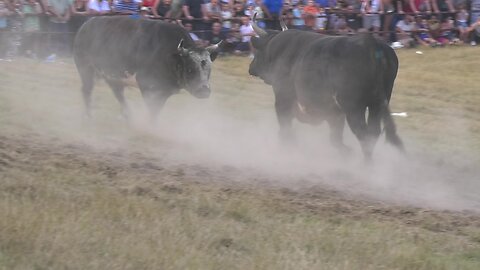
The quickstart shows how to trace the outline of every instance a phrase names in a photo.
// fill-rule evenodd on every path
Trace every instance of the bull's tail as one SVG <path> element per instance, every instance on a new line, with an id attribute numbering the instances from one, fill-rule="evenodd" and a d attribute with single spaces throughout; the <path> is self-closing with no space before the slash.
<path id="1" fill-rule="evenodd" d="M 398 135 L 396 130 L 396 126 L 391 115 L 389 107 L 389 103 L 393 87 L 393 83 L 397 74 L 398 62 L 395 54 L 385 50 L 385 47 L 380 45 L 372 36 L 370 40 L 375 42 L 375 46 L 371 46 L 376 49 L 373 53 L 375 59 L 376 73 L 376 90 L 374 94 L 381 98 L 378 99 L 380 116 L 383 123 L 387 142 L 393 145 L 403 152 L 405 151 L 403 142 Z"/>
<path id="2" fill-rule="evenodd" d="M 386 137 L 386 141 L 391 144 L 398 148 L 400 151 L 405 152 L 404 144 L 398 135 L 396 130 L 396 126 L 391 115 L 389 107 L 387 102 L 386 99 L 382 106 L 381 111 L 381 115 L 384 125 L 384 129 Z"/>

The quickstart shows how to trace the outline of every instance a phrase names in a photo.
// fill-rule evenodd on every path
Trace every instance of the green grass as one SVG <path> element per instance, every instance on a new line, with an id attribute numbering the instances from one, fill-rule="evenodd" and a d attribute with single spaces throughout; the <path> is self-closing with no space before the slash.
<path id="1" fill-rule="evenodd" d="M 474 214 L 437 211 L 378 203 L 347 198 L 327 190 L 293 191 L 261 184 L 261 180 L 234 168 L 204 167 L 170 159 L 170 153 L 180 151 L 190 154 L 188 146 L 176 145 L 170 141 L 130 127 L 118 118 L 119 108 L 108 88 L 101 82 L 95 92 L 95 117 L 92 123 L 82 122 L 82 105 L 77 75 L 71 62 L 50 64 L 21 60 L 11 63 L 0 63 L 0 269 L 276 269 L 480 269 L 480 218 Z M 392 111 L 407 111 L 410 117 L 396 119 L 399 131 L 412 152 L 427 152 L 480 162 L 480 98 L 476 71 L 480 58 L 477 48 L 426 49 L 421 56 L 410 50 L 399 51 L 400 69 L 392 100 Z M 175 113 L 186 107 L 208 110 L 212 108 L 234 119 L 258 121 L 259 116 L 269 120 L 274 128 L 273 96 L 270 88 L 247 74 L 249 59 L 232 57 L 219 59 L 215 63 L 211 81 L 214 94 L 210 100 L 197 100 L 185 93 L 171 98 L 161 116 L 175 121 Z M 127 90 L 127 96 L 132 108 L 140 115 L 145 109 L 137 90 Z"/>

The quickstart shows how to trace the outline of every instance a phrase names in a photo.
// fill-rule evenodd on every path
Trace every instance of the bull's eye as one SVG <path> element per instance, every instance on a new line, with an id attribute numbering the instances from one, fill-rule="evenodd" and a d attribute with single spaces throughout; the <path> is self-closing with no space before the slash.
<path id="1" fill-rule="evenodd" d="M 206 66 L 206 60 L 202 60 L 201 63 L 202 68 Z"/>

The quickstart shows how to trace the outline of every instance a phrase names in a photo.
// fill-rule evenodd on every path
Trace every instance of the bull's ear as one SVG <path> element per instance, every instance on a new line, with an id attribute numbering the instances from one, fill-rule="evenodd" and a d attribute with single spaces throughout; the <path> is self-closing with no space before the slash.
<path id="1" fill-rule="evenodd" d="M 177 47 L 177 50 L 179 54 L 183 56 L 188 55 L 188 50 L 183 47 L 183 43 L 184 41 L 185 40 L 181 39 Z"/>
<path id="2" fill-rule="evenodd" d="M 210 53 L 210 58 L 212 62 L 214 62 L 218 55 L 218 52 L 212 52 L 214 53 Z"/>

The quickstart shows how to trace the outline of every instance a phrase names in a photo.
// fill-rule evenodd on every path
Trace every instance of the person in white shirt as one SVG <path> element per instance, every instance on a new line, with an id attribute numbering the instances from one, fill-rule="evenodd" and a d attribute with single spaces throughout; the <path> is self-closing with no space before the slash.
<path id="1" fill-rule="evenodd" d="M 88 7 L 89 14 L 105 14 L 110 12 L 111 10 L 109 3 L 107 0 L 89 0 Z"/>
<path id="2" fill-rule="evenodd" d="M 361 11 L 363 15 L 363 28 L 368 31 L 373 30 L 376 34 L 379 30 L 381 25 L 379 12 L 383 9 L 383 4 L 381 0 L 362 0 L 361 9 Z"/>
<path id="3" fill-rule="evenodd" d="M 256 35 L 250 22 L 250 17 L 246 16 L 243 16 L 241 20 L 242 20 L 242 24 L 240 27 L 240 33 L 242 37 L 242 39 L 240 43 L 236 46 L 235 50 L 235 54 L 239 55 L 244 54 L 249 54 L 251 58 L 253 55 L 253 49 L 250 41 L 251 37 Z"/>
<path id="4" fill-rule="evenodd" d="M 398 42 L 405 47 L 412 47 L 414 44 L 413 33 L 416 29 L 414 19 L 412 15 L 405 15 L 404 19 L 397 22 L 396 26 L 397 38 Z"/>

